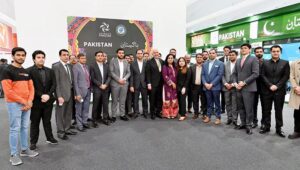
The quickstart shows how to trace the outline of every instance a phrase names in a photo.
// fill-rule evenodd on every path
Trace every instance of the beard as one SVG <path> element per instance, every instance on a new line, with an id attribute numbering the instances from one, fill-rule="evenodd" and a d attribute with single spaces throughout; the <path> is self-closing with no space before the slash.
<path id="1" fill-rule="evenodd" d="M 259 59 L 260 59 L 264 56 L 260 54 L 259 54 L 255 56 Z"/>

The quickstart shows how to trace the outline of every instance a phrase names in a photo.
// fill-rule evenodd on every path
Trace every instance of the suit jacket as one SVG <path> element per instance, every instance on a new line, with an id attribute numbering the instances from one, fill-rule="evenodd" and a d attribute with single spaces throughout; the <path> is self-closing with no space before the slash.
<path id="1" fill-rule="evenodd" d="M 117 82 L 120 80 L 120 68 L 119 64 L 118 59 L 114 59 L 110 61 L 109 69 L 110 71 L 111 80 L 110 85 L 115 87 L 121 85 Z M 129 83 L 129 79 L 131 74 L 130 71 L 130 65 L 124 58 L 123 60 L 124 69 L 123 72 L 123 79 L 127 80 L 126 81 L 126 85 L 130 84 Z"/>
<path id="2" fill-rule="evenodd" d="M 143 63 L 142 70 L 139 69 L 138 62 L 136 59 L 130 66 L 131 72 L 130 83 L 130 87 L 134 87 L 134 89 L 138 89 L 141 85 L 143 89 L 144 88 L 148 87 L 147 86 L 146 77 L 146 73 L 145 69 L 146 67 L 146 63 L 144 60 Z"/>
<path id="3" fill-rule="evenodd" d="M 221 90 L 222 86 L 221 80 L 224 73 L 224 64 L 220 61 L 216 59 L 213 64 L 211 68 L 211 70 L 209 73 L 209 63 L 211 62 L 205 62 L 203 65 L 202 70 L 202 74 L 201 78 L 202 84 L 208 83 L 209 84 L 213 84 L 213 87 L 210 89 L 213 91 Z M 203 88 L 203 90 L 205 91 L 207 90 L 204 85 Z"/>
<path id="4" fill-rule="evenodd" d="M 289 106 L 293 108 L 294 109 L 299 110 L 300 104 L 300 95 L 297 95 L 294 90 L 295 87 L 300 86 L 300 60 L 295 60 L 297 61 L 292 62 L 290 70 L 290 75 L 291 89 L 289 102 Z"/>
<path id="5" fill-rule="evenodd" d="M 223 62 L 224 64 L 225 56 L 223 56 L 219 58 L 219 61 Z M 229 56 L 227 56 L 227 61 L 229 61 Z"/>
<path id="6" fill-rule="evenodd" d="M 72 93 L 73 83 L 74 79 L 73 76 L 72 65 L 68 64 L 67 65 L 68 68 L 71 75 L 71 80 L 66 70 L 64 65 L 60 62 L 58 62 L 51 66 L 54 71 L 56 80 L 56 89 L 55 94 L 57 98 L 62 97 L 63 97 L 65 101 L 66 101 L 70 100 L 73 94 Z"/>
<path id="7" fill-rule="evenodd" d="M 56 86 L 56 82 L 55 75 L 53 70 L 47 67 L 43 67 L 43 68 L 45 72 L 45 86 L 43 85 L 43 81 L 38 69 L 35 65 L 33 66 L 32 66 L 27 69 L 32 80 L 34 85 L 34 90 L 35 90 L 33 103 L 38 103 L 37 105 L 38 107 L 41 102 L 41 97 L 43 94 L 47 94 L 50 96 L 49 100 L 44 104 L 48 105 L 52 105 L 55 100 L 54 94 L 55 92 Z"/>
<path id="8" fill-rule="evenodd" d="M 238 82 L 243 81 L 247 84 L 240 90 L 245 91 L 252 92 L 256 92 L 257 90 L 256 79 L 258 78 L 259 74 L 259 65 L 258 61 L 255 57 L 248 55 L 245 60 L 242 68 L 241 65 L 241 58 L 238 59 L 235 66 L 234 78 L 235 78 L 234 82 Z"/>
<path id="9" fill-rule="evenodd" d="M 261 74 L 262 74 L 262 66 L 265 61 L 266 60 L 262 59 L 262 63 L 259 62 L 259 76 L 256 80 L 257 88 L 257 92 L 260 93 L 261 93 L 262 89 L 263 82 Z"/>
<path id="10" fill-rule="evenodd" d="M 191 71 L 190 75 L 191 74 L 190 78 L 190 82 L 191 86 L 195 86 L 196 76 L 196 69 L 197 65 L 195 63 L 194 65 L 190 67 L 190 73 Z M 202 71 L 203 67 L 203 63 L 202 65 L 200 77 L 201 80 Z M 202 82 L 201 83 L 202 85 Z"/>
<path id="11" fill-rule="evenodd" d="M 237 83 L 233 80 L 235 80 L 234 77 L 235 68 L 234 67 L 232 73 L 231 70 L 231 62 L 229 61 L 230 62 L 226 62 L 225 65 L 224 74 L 222 78 L 223 89 L 221 90 L 225 91 L 229 91 L 228 90 L 225 86 L 226 83 L 230 84 L 235 83 Z M 235 87 L 233 87 L 232 90 L 235 90 Z"/>
<path id="12" fill-rule="evenodd" d="M 147 84 L 151 84 L 152 87 L 158 87 L 162 85 L 163 83 L 163 81 L 162 72 L 161 72 L 159 72 L 159 69 L 156 62 L 154 58 L 153 58 L 149 60 L 148 61 L 146 65 L 146 78 Z M 161 64 L 161 71 L 162 71 L 162 66 L 163 68 L 164 63 L 162 59 L 159 59 L 159 60 Z"/>
<path id="13" fill-rule="evenodd" d="M 186 89 L 187 90 L 188 90 L 190 83 L 191 73 L 191 69 L 189 68 L 187 68 L 187 72 L 185 74 L 181 73 L 180 69 L 177 74 L 177 91 L 179 91 L 180 92 L 184 86 Z"/>
<path id="14" fill-rule="evenodd" d="M 83 97 L 86 96 L 89 91 L 90 85 L 92 84 L 88 85 L 86 79 L 86 74 L 84 70 L 83 71 L 83 66 L 79 63 L 78 63 L 74 65 L 72 69 L 73 69 L 74 79 L 74 83 L 75 95 L 78 96 L 80 96 L 79 95 Z M 90 73 L 89 68 L 86 64 L 86 68 L 89 75 L 90 81 L 91 81 Z"/>
<path id="15" fill-rule="evenodd" d="M 262 91 L 260 91 L 264 94 L 270 94 L 275 93 L 271 91 L 270 88 L 272 85 L 276 85 L 278 88 L 275 92 L 283 95 L 286 94 L 286 84 L 289 78 L 290 73 L 290 69 L 289 62 L 285 60 L 279 59 L 276 63 L 276 68 L 273 68 L 274 64 L 274 62 L 271 58 L 270 60 L 266 60 L 263 64 L 262 69 L 262 81 L 263 79 Z"/>
<path id="16" fill-rule="evenodd" d="M 99 87 L 102 83 L 106 85 L 107 85 L 106 91 L 109 87 L 110 81 L 111 81 L 111 77 L 109 75 L 109 65 L 107 64 L 103 64 L 103 78 L 100 72 L 100 69 L 97 62 L 95 62 L 91 65 L 90 69 L 92 84 L 93 88 L 93 92 L 99 92 L 102 90 Z"/>

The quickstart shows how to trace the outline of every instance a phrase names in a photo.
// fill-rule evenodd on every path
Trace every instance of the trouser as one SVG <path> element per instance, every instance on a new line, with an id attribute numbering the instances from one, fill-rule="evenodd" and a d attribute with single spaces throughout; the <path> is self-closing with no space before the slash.
<path id="1" fill-rule="evenodd" d="M 208 107 L 207 116 L 210 118 L 213 111 L 214 109 L 215 111 L 215 113 L 216 117 L 220 119 L 221 117 L 220 99 L 220 91 L 205 90 L 207 91 L 205 91 Z"/>
<path id="2" fill-rule="evenodd" d="M 240 114 L 241 124 L 243 126 L 251 126 L 253 121 L 253 108 L 254 96 L 255 92 L 241 91 L 237 91 L 237 105 L 239 116 Z"/>
<path id="3" fill-rule="evenodd" d="M 64 101 L 63 105 L 62 106 L 56 105 L 56 115 L 57 133 L 60 134 L 64 134 L 65 132 L 66 131 L 70 129 L 72 119 L 73 105 L 73 95 L 71 95 L 70 99 L 68 101 Z"/>
<path id="4" fill-rule="evenodd" d="M 260 92 L 256 92 L 254 98 L 254 104 L 253 108 L 254 112 L 253 110 L 254 114 L 253 119 L 253 124 L 257 124 L 258 122 L 258 117 L 257 119 L 258 114 L 257 116 L 258 107 L 259 99 L 261 103 L 261 110 L 263 110 L 264 106 L 262 98 L 262 94 L 261 96 Z M 262 115 L 261 122 L 262 125 L 266 123 L 264 123 L 264 118 Z"/>
<path id="5" fill-rule="evenodd" d="M 294 132 L 300 133 L 300 107 L 297 111 L 295 108 L 294 113 Z"/>
<path id="6" fill-rule="evenodd" d="M 77 126 L 80 128 L 82 128 L 84 124 L 85 126 L 87 123 L 89 112 L 89 108 L 91 95 L 91 91 L 89 89 L 86 95 L 87 96 L 82 96 L 83 102 L 77 101 L 77 99 L 75 103 L 76 112 L 76 116 Z"/>
<path id="7" fill-rule="evenodd" d="M 112 117 L 116 117 L 117 115 L 118 103 L 119 105 L 119 116 L 125 116 L 125 105 L 126 99 L 128 88 L 128 84 L 125 85 L 111 86 L 112 102 L 112 109 L 111 107 L 112 112 L 112 114 L 111 112 Z"/>
<path id="8" fill-rule="evenodd" d="M 141 93 L 142 99 L 142 104 L 143 110 L 143 114 L 148 114 L 148 100 L 147 89 L 142 87 L 140 84 L 140 87 L 136 89 L 133 90 L 135 90 L 134 93 L 134 113 L 139 113 L 139 96 Z"/>
<path id="9" fill-rule="evenodd" d="M 202 110 L 204 115 L 208 114 L 207 113 L 207 104 L 205 92 L 204 93 L 202 85 L 193 85 L 191 89 L 192 93 L 193 103 L 194 113 L 198 115 L 200 113 L 199 110 L 199 97 L 200 95 L 201 109 Z"/>
<path id="10" fill-rule="evenodd" d="M 104 114 L 102 115 L 104 120 L 107 120 L 109 116 L 108 107 L 109 102 L 109 98 L 107 97 L 109 93 L 109 91 L 108 89 L 104 90 L 100 89 L 99 91 L 94 91 L 93 94 L 93 100 L 92 113 L 92 117 L 93 121 L 95 121 L 101 117 L 100 114 L 101 112 Z M 102 111 L 103 108 L 103 113 Z"/>
<path id="11" fill-rule="evenodd" d="M 134 94 L 135 93 L 133 93 L 129 90 L 128 90 L 126 99 L 125 112 L 126 114 L 131 113 L 132 113 L 133 104 Z"/>
<path id="12" fill-rule="evenodd" d="M 224 113 L 225 113 L 225 96 L 223 91 L 221 91 L 221 112 Z"/>
<path id="13" fill-rule="evenodd" d="M 159 87 L 152 87 L 151 91 L 150 92 L 150 111 L 151 115 L 159 115 L 161 113 L 162 107 L 162 86 L 157 86 Z"/>
<path id="14" fill-rule="evenodd" d="M 191 89 L 187 89 L 187 95 L 188 105 L 188 109 L 192 109 L 193 105 L 193 94 Z"/>
<path id="15" fill-rule="evenodd" d="M 178 90 L 177 95 L 179 106 L 179 112 L 180 116 L 185 116 L 186 112 L 186 93 L 184 94 L 182 94 L 180 90 L 179 92 Z"/>
<path id="16" fill-rule="evenodd" d="M 224 91 L 225 102 L 227 114 L 228 120 L 232 120 L 233 122 L 237 122 L 238 115 L 237 108 L 237 100 L 236 102 L 237 98 L 237 94 L 235 90 L 230 90 L 228 91 Z"/>

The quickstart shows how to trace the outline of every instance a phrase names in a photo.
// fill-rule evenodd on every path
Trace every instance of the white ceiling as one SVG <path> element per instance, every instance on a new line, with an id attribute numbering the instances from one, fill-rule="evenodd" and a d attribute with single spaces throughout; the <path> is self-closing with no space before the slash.
<path id="1" fill-rule="evenodd" d="M 187 24 L 186 29 L 187 33 L 191 33 L 200 30 L 232 21 L 243 18 L 253 15 L 269 11 L 283 7 L 298 3 L 300 2 L 299 0 L 187 0 L 187 13 L 186 18 Z"/>

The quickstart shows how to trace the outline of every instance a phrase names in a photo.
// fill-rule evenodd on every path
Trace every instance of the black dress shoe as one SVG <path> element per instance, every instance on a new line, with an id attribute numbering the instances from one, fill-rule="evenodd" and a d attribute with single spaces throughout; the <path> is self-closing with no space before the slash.
<path id="1" fill-rule="evenodd" d="M 135 113 L 132 115 L 132 119 L 134 119 L 138 118 L 138 114 L 140 113 Z"/>
<path id="2" fill-rule="evenodd" d="M 264 129 L 260 130 L 261 131 L 258 133 L 263 134 L 270 132 L 270 128 L 266 128 L 266 126 Z"/>
<path id="3" fill-rule="evenodd" d="M 116 117 L 112 117 L 110 118 L 111 120 L 110 119 L 111 123 L 117 122 L 116 121 Z"/>
<path id="4" fill-rule="evenodd" d="M 92 127 L 94 128 L 98 128 L 98 124 L 94 121 L 92 123 Z"/>
<path id="5" fill-rule="evenodd" d="M 155 118 L 155 115 L 151 115 L 151 119 L 154 120 L 155 120 L 156 116 Z"/>
<path id="6" fill-rule="evenodd" d="M 236 123 L 238 122 L 233 122 L 234 129 L 238 129 L 239 127 L 240 126 Z"/>
<path id="7" fill-rule="evenodd" d="M 70 128 L 71 129 L 76 129 L 75 125 L 71 125 Z"/>
<path id="8" fill-rule="evenodd" d="M 240 130 L 245 129 L 246 129 L 246 126 L 244 125 L 239 125 L 236 129 Z"/>
<path id="9" fill-rule="evenodd" d="M 91 129 L 90 125 L 88 124 L 83 124 L 83 128 L 87 129 Z"/>
<path id="10" fill-rule="evenodd" d="M 30 146 L 30 150 L 36 150 L 37 149 L 36 144 L 31 144 Z"/>
<path id="11" fill-rule="evenodd" d="M 260 130 L 262 130 L 266 127 L 265 126 L 263 123 L 260 128 Z"/>
<path id="12" fill-rule="evenodd" d="M 103 124 L 109 126 L 110 125 L 110 121 L 106 119 L 104 119 L 103 122 Z"/>
<path id="13" fill-rule="evenodd" d="M 126 117 L 128 116 L 120 116 L 120 120 L 126 121 L 130 120 Z"/>
<path id="14" fill-rule="evenodd" d="M 252 135 L 253 134 L 252 129 L 249 125 L 246 129 L 246 133 L 249 135 Z"/>
<path id="15" fill-rule="evenodd" d="M 257 127 L 259 125 L 257 123 L 253 123 L 251 127 L 253 128 L 253 129 Z"/>
<path id="16" fill-rule="evenodd" d="M 157 117 L 161 119 L 162 119 L 162 118 L 161 114 L 156 114 L 156 118 Z"/>
<path id="17" fill-rule="evenodd" d="M 288 138 L 291 139 L 295 139 L 300 138 L 300 133 L 296 132 L 294 132 L 294 133 L 289 135 Z"/>
<path id="18" fill-rule="evenodd" d="M 233 121 L 230 119 L 228 119 L 226 125 L 230 125 Z"/>
<path id="19" fill-rule="evenodd" d="M 147 114 L 145 113 L 141 115 L 146 119 L 147 119 Z"/>
<path id="20" fill-rule="evenodd" d="M 77 130 L 81 132 L 86 132 L 86 130 L 82 127 L 77 127 Z"/>
<path id="21" fill-rule="evenodd" d="M 276 133 L 279 137 L 285 138 L 286 137 L 283 131 L 279 130 L 277 130 Z"/>
<path id="22" fill-rule="evenodd" d="M 52 145 L 57 145 L 58 143 L 58 141 L 53 137 L 54 138 L 50 138 L 50 139 L 45 142 Z"/>
<path id="23" fill-rule="evenodd" d="M 68 130 L 64 133 L 67 135 L 76 135 L 77 133 L 77 132 L 70 130 Z"/>
<path id="24" fill-rule="evenodd" d="M 58 134 L 57 137 L 62 140 L 68 140 L 69 139 L 67 135 L 65 134 Z"/>

